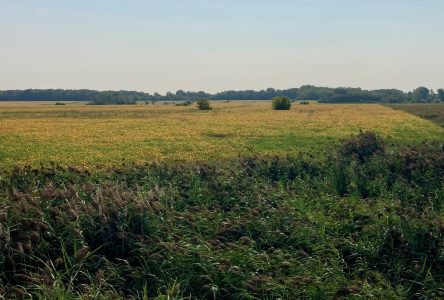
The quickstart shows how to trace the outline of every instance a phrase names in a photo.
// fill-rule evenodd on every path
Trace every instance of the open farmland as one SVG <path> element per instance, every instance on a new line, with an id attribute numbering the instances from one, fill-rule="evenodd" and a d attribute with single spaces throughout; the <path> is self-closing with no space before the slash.
<path id="1" fill-rule="evenodd" d="M 362 299 L 415 300 L 444 299 L 444 36 L 444 1 L 338 1 L 331 0 L 291 1 L 251 0 L 227 1 L 53 1 L 0 1 L 0 67 L 0 300 L 354 300 Z"/>
<path id="2" fill-rule="evenodd" d="M 382 137 L 398 143 L 415 143 L 425 139 L 443 139 L 444 129 L 430 122 L 401 111 L 378 105 L 325 105 L 320 104 L 296 105 L 289 111 L 272 111 L 270 101 L 246 102 L 214 103 L 214 110 L 206 112 L 197 110 L 194 106 L 187 107 L 161 104 L 151 105 L 115 106 L 94 106 L 75 104 L 62 106 L 48 105 L 0 105 L 0 162 L 4 168 L 52 162 L 63 165 L 86 167 L 108 167 L 126 162 L 137 163 L 169 161 L 213 161 L 219 159 L 258 154 L 290 154 L 298 152 L 321 152 L 340 139 L 362 131 L 372 130 Z"/>
<path id="3" fill-rule="evenodd" d="M 233 102 L 216 102 L 212 111 L 199 111 L 196 107 L 168 105 L 96 106 L 75 103 L 67 105 L 42 104 L 0 105 L 0 295 L 0 299 L 263 299 L 444 298 L 444 214 L 444 128 L 414 115 L 380 105 L 362 105 L 294 104 L 290 111 L 272 111 L 270 101 Z"/>

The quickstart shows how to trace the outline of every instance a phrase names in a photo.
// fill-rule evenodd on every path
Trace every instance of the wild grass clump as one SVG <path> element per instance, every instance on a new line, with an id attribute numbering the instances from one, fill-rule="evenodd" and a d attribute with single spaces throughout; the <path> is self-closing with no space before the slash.
<path id="1" fill-rule="evenodd" d="M 0 177 L 0 295 L 7 299 L 23 298 L 52 299 L 103 299 L 230 298 L 289 299 L 312 298 L 442 298 L 444 285 L 443 267 L 444 219 L 442 211 L 444 172 L 444 150 L 441 142 L 428 142 L 417 146 L 392 148 L 371 133 L 363 133 L 337 145 L 332 156 L 316 157 L 308 155 L 246 157 L 223 163 L 156 164 L 147 166 L 129 165 L 103 172 L 87 172 L 74 168 L 49 167 L 17 169 Z M 344 184 L 339 189 L 337 176 L 342 176 Z"/>
<path id="2" fill-rule="evenodd" d="M 374 198 L 386 193 L 394 193 L 404 206 L 412 207 L 417 210 L 438 210 L 442 207 L 444 200 L 443 194 L 444 158 L 443 146 L 441 142 L 425 142 L 418 145 L 401 147 L 395 151 L 386 154 L 386 144 L 372 132 L 364 132 L 356 136 L 344 141 L 337 151 L 336 155 L 330 159 L 336 163 L 334 180 L 338 193 L 342 196 L 355 193 L 364 198 Z"/>

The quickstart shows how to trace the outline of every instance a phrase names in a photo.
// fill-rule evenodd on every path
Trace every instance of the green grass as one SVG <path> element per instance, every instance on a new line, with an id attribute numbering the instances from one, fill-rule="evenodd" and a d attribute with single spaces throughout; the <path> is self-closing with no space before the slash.
<path id="1" fill-rule="evenodd" d="M 437 103 L 433 104 L 394 104 L 389 106 L 397 110 L 401 110 L 420 117 L 431 121 L 443 127 L 444 127 L 444 103 Z"/>
<path id="2" fill-rule="evenodd" d="M 272 154 L 284 155 L 310 151 L 321 153 L 331 144 L 362 130 L 371 130 L 397 143 L 418 143 L 425 139 L 443 139 L 444 128 L 404 112 L 378 105 L 328 105 L 324 104 L 294 105 L 290 111 L 272 111 L 271 101 L 222 103 L 213 101 L 213 111 L 199 111 L 195 106 L 153 105 L 109 106 L 96 106 L 75 104 L 62 106 L 48 105 L 20 106 L 8 105 L 0 106 L 0 163 L 2 167 L 11 169 L 17 166 L 48 164 L 52 162 L 67 166 L 74 166 L 92 169 L 117 166 L 123 163 L 138 163 L 198 161 L 218 161 L 240 156 Z"/>

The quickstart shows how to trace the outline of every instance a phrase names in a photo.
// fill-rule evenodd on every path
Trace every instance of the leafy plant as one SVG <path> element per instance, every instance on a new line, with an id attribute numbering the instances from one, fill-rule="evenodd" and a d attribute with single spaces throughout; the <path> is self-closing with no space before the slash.
<path id="1" fill-rule="evenodd" d="M 285 97 L 276 97 L 272 99 L 272 108 L 275 110 L 290 110 L 291 106 L 291 102 L 289 98 Z"/>

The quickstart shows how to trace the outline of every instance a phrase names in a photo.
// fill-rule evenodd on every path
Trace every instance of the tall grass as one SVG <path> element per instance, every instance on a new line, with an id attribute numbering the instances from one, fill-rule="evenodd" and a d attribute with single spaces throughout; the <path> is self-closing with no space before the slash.
<path id="1" fill-rule="evenodd" d="M 339 144 L 334 153 L 323 158 L 306 155 L 279 157 L 248 157 L 216 164 L 155 164 L 147 166 L 124 166 L 104 172 L 92 173 L 73 168 L 50 167 L 17 169 L 1 176 L 0 187 L 0 293 L 4 298 L 66 299 L 209 299 L 232 298 L 238 299 L 353 298 L 444 298 L 443 255 L 444 150 L 442 143 L 427 143 L 412 147 L 391 147 L 372 134 L 364 133 Z"/>

